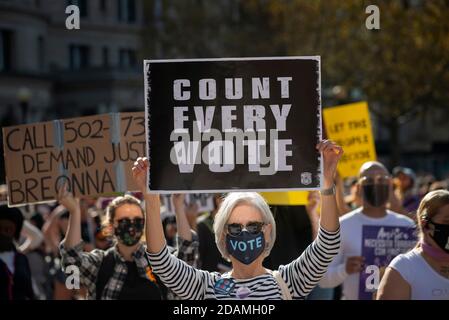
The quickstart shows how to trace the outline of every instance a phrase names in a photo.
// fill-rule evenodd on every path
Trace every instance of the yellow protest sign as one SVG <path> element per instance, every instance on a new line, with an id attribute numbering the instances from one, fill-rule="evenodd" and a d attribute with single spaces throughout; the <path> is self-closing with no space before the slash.
<path id="1" fill-rule="evenodd" d="M 373 134 L 367 102 L 359 102 L 345 105 L 327 108 L 323 109 L 324 122 L 328 138 L 333 140 L 338 144 L 342 146 L 344 150 L 344 154 L 339 162 L 338 169 L 339 173 L 343 178 L 357 176 L 360 168 L 364 162 L 376 160 L 376 154 Z"/>
<path id="2" fill-rule="evenodd" d="M 293 206 L 302 205 L 306 205 L 308 202 L 308 191 L 294 191 L 290 192 L 259 192 L 265 199 L 269 205 L 289 205 Z"/>

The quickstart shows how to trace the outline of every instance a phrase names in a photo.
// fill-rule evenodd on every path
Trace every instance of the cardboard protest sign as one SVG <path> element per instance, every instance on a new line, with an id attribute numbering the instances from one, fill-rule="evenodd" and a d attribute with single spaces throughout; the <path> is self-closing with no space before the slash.
<path id="1" fill-rule="evenodd" d="M 12 206 L 50 201 L 56 199 L 58 186 L 67 181 L 69 188 L 75 196 L 86 195 L 94 196 L 137 189 L 132 180 L 131 167 L 137 157 L 146 155 L 145 138 L 144 112 L 137 113 L 119 113 L 101 115 L 15 126 L 3 128 L 5 164 L 9 194 L 8 203 Z"/>
<path id="2" fill-rule="evenodd" d="M 415 246 L 417 240 L 414 228 L 391 226 L 380 226 L 364 225 L 362 231 L 362 249 L 361 254 L 365 259 L 365 267 L 360 274 L 359 283 L 359 300 L 373 300 L 376 289 L 377 280 L 380 280 L 383 275 L 386 268 L 392 260 L 398 255 L 406 252 Z"/>
<path id="3" fill-rule="evenodd" d="M 361 102 L 323 109 L 324 123 L 328 137 L 333 140 L 338 144 L 343 147 L 344 153 L 338 164 L 338 170 L 342 178 L 358 176 L 358 172 L 361 166 L 364 162 L 376 160 L 376 153 L 374 140 L 367 102 Z"/>
<path id="4" fill-rule="evenodd" d="M 180 60 L 145 60 L 146 111 L 148 134 L 148 154 L 151 164 L 149 175 L 149 190 L 160 193 L 187 192 L 223 192 L 235 190 L 265 191 L 270 190 L 315 190 L 321 187 L 321 155 L 315 148 L 321 137 L 320 58 L 316 57 L 290 57 L 286 58 L 248 58 Z"/>
<path id="5" fill-rule="evenodd" d="M 289 192 L 261 192 L 260 194 L 262 195 L 269 205 L 287 205 L 291 206 L 302 205 L 306 205 L 308 202 L 308 191 L 291 191 Z"/>
<path id="6" fill-rule="evenodd" d="M 198 212 L 209 212 L 215 209 L 213 197 L 214 197 L 214 194 L 196 193 L 191 193 L 186 195 L 185 200 L 185 204 L 188 205 L 192 203 L 196 203 Z M 175 214 L 174 210 L 174 206 L 170 194 L 161 195 L 161 202 L 165 207 L 166 212 L 169 214 Z"/>

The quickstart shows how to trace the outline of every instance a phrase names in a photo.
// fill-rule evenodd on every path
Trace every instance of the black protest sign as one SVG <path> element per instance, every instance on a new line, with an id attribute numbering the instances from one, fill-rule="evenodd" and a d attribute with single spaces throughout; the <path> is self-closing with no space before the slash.
<path id="1" fill-rule="evenodd" d="M 69 188 L 75 196 L 86 195 L 93 196 L 127 191 L 136 189 L 132 179 L 131 166 L 138 156 L 145 156 L 145 136 L 144 115 L 143 111 L 135 113 L 116 113 L 16 126 L 3 128 L 5 165 L 8 188 L 8 202 L 10 206 L 51 201 L 56 198 L 58 186 L 67 181 Z"/>
<path id="2" fill-rule="evenodd" d="M 210 192 L 238 190 L 283 190 L 318 189 L 321 184 L 321 156 L 315 148 L 321 137 L 320 57 L 290 57 L 283 58 L 202 59 L 192 60 L 145 60 L 146 110 L 148 136 L 147 146 L 151 165 L 149 175 L 149 189 L 160 193 L 181 192 Z"/>

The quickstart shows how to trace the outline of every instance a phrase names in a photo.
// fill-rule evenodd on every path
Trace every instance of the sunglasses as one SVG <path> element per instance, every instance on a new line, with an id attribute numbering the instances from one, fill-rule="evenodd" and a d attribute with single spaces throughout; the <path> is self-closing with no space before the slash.
<path id="1" fill-rule="evenodd" d="M 136 218 L 132 219 L 128 218 L 123 218 L 118 220 L 117 221 L 118 225 L 128 225 L 133 224 L 137 227 L 143 227 L 144 225 L 144 219 L 142 218 Z"/>
<path id="2" fill-rule="evenodd" d="M 239 236 L 242 232 L 244 230 L 248 231 L 251 234 L 257 234 L 261 232 L 265 223 L 261 222 L 249 222 L 246 226 L 237 223 L 227 224 L 227 233 L 232 236 Z"/>

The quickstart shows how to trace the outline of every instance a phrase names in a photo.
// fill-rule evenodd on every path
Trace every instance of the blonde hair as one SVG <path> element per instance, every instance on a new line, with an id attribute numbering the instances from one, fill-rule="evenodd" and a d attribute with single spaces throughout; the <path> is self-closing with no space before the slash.
<path id="1" fill-rule="evenodd" d="M 264 223 L 272 225 L 270 240 L 266 243 L 265 255 L 268 256 L 272 250 L 276 237 L 276 224 L 272 213 L 268 205 L 264 199 L 260 194 L 253 192 L 232 192 L 225 197 L 215 217 L 213 227 L 215 235 L 215 239 L 218 249 L 224 258 L 229 259 L 230 256 L 226 248 L 225 235 L 225 229 L 228 221 L 234 208 L 241 204 L 244 204 L 252 206 L 260 212 Z"/>
<path id="2" fill-rule="evenodd" d="M 436 216 L 441 208 L 446 205 L 449 205 L 449 191 L 445 190 L 436 190 L 431 192 L 430 192 L 422 199 L 417 212 L 417 220 L 419 228 L 420 235 L 421 239 L 423 235 L 423 223 L 431 219 Z"/>

